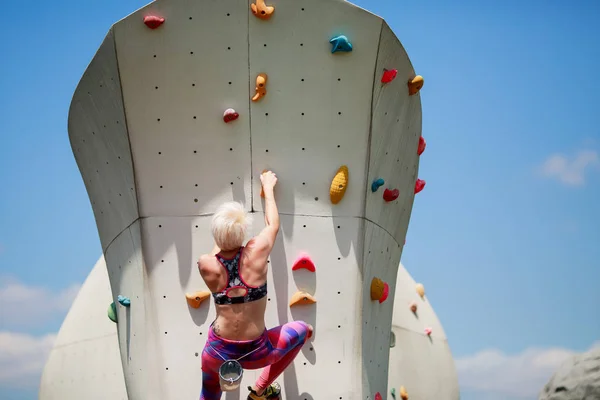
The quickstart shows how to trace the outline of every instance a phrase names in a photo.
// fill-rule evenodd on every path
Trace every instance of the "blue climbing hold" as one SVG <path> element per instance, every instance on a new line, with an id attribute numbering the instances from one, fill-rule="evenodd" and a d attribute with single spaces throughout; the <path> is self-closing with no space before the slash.
<path id="1" fill-rule="evenodd" d="M 334 53 L 338 51 L 349 52 L 353 51 L 353 47 L 346 36 L 342 35 L 341 35 L 331 39 L 330 42 L 333 46 L 331 52 Z"/>
<path id="2" fill-rule="evenodd" d="M 121 296 L 123 295 L 118 295 L 117 299 L 120 304 L 126 307 L 129 307 L 131 303 L 131 300 L 127 297 Z"/>
<path id="3" fill-rule="evenodd" d="M 379 188 L 380 187 L 384 185 L 385 181 L 381 178 L 380 178 L 372 182 L 371 188 L 372 192 L 376 192 Z"/>

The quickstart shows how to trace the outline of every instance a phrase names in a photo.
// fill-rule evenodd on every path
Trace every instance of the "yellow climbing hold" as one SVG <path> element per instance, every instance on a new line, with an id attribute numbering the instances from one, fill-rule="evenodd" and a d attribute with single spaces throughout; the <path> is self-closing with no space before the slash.
<path id="1" fill-rule="evenodd" d="M 311 295 L 307 293 L 302 291 L 297 291 L 292 297 L 290 301 L 290 307 L 292 307 L 298 305 L 307 305 L 316 303 L 316 299 Z"/>
<path id="2" fill-rule="evenodd" d="M 416 290 L 420 297 L 423 298 L 425 294 L 425 290 L 423 284 L 420 283 L 416 285 Z"/>
<path id="3" fill-rule="evenodd" d="M 344 196 L 348 185 L 348 177 L 349 173 L 347 165 L 342 165 L 338 170 L 332 181 L 330 188 L 330 199 L 333 204 L 336 204 L 340 202 Z"/>
<path id="4" fill-rule="evenodd" d="M 400 396 L 402 400 L 408 400 L 409 398 L 408 394 L 404 386 L 401 386 L 399 392 Z"/>
<path id="5" fill-rule="evenodd" d="M 408 85 L 409 95 L 413 95 L 419 92 L 423 86 L 424 84 L 424 80 L 422 76 L 418 75 L 408 81 Z"/>
<path id="6" fill-rule="evenodd" d="M 186 297 L 188 305 L 193 308 L 199 308 L 202 302 L 208 298 L 210 297 L 210 292 L 204 291 L 199 291 L 201 292 L 191 293 L 193 294 L 186 293 Z"/>

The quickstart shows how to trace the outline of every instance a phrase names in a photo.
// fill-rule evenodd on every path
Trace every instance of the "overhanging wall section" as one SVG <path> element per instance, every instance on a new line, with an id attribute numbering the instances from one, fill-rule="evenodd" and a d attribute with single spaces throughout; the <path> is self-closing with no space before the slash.
<path id="1" fill-rule="evenodd" d="M 114 27 L 123 91 L 135 166 L 141 216 L 186 216 L 212 213 L 220 203 L 234 199 L 250 205 L 250 132 L 248 79 L 248 46 L 247 42 L 248 4 L 246 0 L 210 1 L 160 0 L 152 3 L 119 22 Z M 145 15 L 159 15 L 167 19 L 159 29 L 151 30 L 142 22 Z M 228 108 L 234 108 L 241 116 L 235 123 L 227 124 L 223 123 L 223 112 Z"/>
<path id="2" fill-rule="evenodd" d="M 75 91 L 70 107 L 68 121 L 68 129 L 71 146 L 92 206 L 103 250 L 128 226 L 138 218 L 137 200 L 135 187 L 133 166 L 122 99 L 122 94 L 112 29 L 107 35 L 85 72 Z"/>
<path id="3" fill-rule="evenodd" d="M 278 205 L 281 213 L 301 215 L 316 215 L 363 216 L 367 149 L 370 121 L 370 110 L 373 75 L 381 26 L 381 19 L 345 1 L 339 0 L 304 0 L 300 1 L 280 1 L 271 19 L 265 21 L 251 16 L 249 28 L 250 45 L 250 91 L 254 90 L 256 76 L 260 73 L 268 74 L 267 95 L 251 105 L 252 117 L 252 148 L 254 193 L 260 193 L 260 174 L 265 169 L 271 169 L 278 174 Z M 329 199 L 329 188 L 333 177 L 341 165 L 347 165 L 349 169 L 348 189 L 342 202 L 333 207 Z M 355 49 L 350 53 L 337 52 L 332 55 L 330 39 L 341 34 L 346 35 Z M 262 210 L 260 198 L 254 197 L 254 209 Z"/>
<path id="4" fill-rule="evenodd" d="M 383 23 L 377 59 L 376 74 L 373 91 L 373 105 L 372 128 L 369 161 L 368 184 L 365 216 L 389 232 L 399 244 L 403 245 L 408 226 L 414 199 L 414 188 L 417 177 L 419 161 L 417 150 L 422 127 L 422 120 L 420 93 L 409 97 L 407 82 L 415 76 L 415 72 L 403 47 L 388 25 Z M 385 70 L 397 69 L 397 76 L 391 83 L 382 84 L 381 78 Z M 399 190 L 399 196 L 396 200 L 389 202 L 384 201 L 383 194 L 386 188 Z M 380 178 L 386 182 L 377 192 L 372 193 L 370 187 L 372 182 Z"/>

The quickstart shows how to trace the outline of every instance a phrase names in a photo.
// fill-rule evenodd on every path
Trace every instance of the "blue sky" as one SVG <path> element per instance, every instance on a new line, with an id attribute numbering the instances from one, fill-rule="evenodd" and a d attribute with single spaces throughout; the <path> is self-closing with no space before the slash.
<path id="1" fill-rule="evenodd" d="M 358 0 L 354 2 L 385 18 L 404 45 L 418 73 L 426 78 L 422 92 L 423 134 L 429 144 L 421 160 L 420 176 L 427 181 L 426 189 L 417 196 L 402 262 L 417 280 L 423 282 L 446 331 L 460 373 L 462 400 L 532 400 L 558 363 L 572 351 L 585 351 L 600 340 L 600 269 L 597 262 L 600 258 L 600 76 L 600 3 L 595 1 L 568 2 L 555 0 L 503 1 L 424 1 Z M 57 332 L 74 293 L 96 261 L 101 250 L 89 201 L 70 148 L 66 129 L 69 103 L 76 85 L 111 24 L 147 3 L 139 0 L 88 2 L 70 0 L 53 2 L 31 1 L 5 3 L 0 68 L 0 304 L 0 346 L 23 339 L 40 346 L 40 338 Z M 0 372 L 0 399 L 36 400 L 39 369 L 44 362 L 25 350 L 14 361 L 0 348 L 0 371 L 20 366 L 24 373 L 16 379 Z M 49 300 L 40 308 L 28 300 L 41 294 Z M 511 391 L 501 382 L 511 382 Z"/>

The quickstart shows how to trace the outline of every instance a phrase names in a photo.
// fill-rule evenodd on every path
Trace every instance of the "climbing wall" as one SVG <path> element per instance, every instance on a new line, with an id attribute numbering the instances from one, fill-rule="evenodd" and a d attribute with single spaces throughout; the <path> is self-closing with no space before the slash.
<path id="1" fill-rule="evenodd" d="M 399 41 L 380 18 L 342 0 L 282 1 L 267 5 L 245 1 L 158 0 L 115 24 L 85 73 L 75 93 L 69 117 L 69 135 L 94 211 L 103 245 L 115 309 L 122 368 L 130 400 L 177 399 L 198 396 L 201 386 L 200 356 L 209 325 L 215 316 L 214 304 L 206 300 L 196 308 L 187 301 L 186 294 L 207 290 L 197 271 L 196 259 L 213 247 L 209 226 L 212 213 L 223 201 L 240 200 L 254 216 L 253 234 L 264 227 L 259 175 L 265 169 L 273 169 L 280 179 L 275 194 L 281 215 L 281 232 L 270 259 L 267 325 L 272 326 L 299 319 L 314 324 L 315 334 L 280 380 L 287 399 L 386 399 L 393 305 L 397 269 L 414 199 L 419 157 L 422 150 L 420 93 L 421 83 Z M 315 271 L 292 268 L 303 254 L 313 260 Z M 317 302 L 290 307 L 290 300 L 300 291 Z M 242 388 L 252 383 L 260 371 L 246 371 Z"/>
<path id="2" fill-rule="evenodd" d="M 62 325 L 45 365 L 40 384 L 39 400 L 87 399 L 94 400 L 128 400 L 118 346 L 116 325 L 106 317 L 108 305 L 111 301 L 110 284 L 104 257 L 100 257 L 82 286 L 73 303 Z"/>
<path id="3" fill-rule="evenodd" d="M 395 285 L 396 291 L 394 298 L 389 361 L 388 393 L 396 392 L 396 399 L 401 399 L 401 393 L 405 393 L 412 400 L 442 399 L 447 400 L 455 400 L 459 399 L 458 379 L 453 359 L 445 333 L 427 297 L 425 285 L 415 282 L 402 264 L 400 264 Z M 423 297 L 419 292 L 419 284 L 423 289 Z"/>

